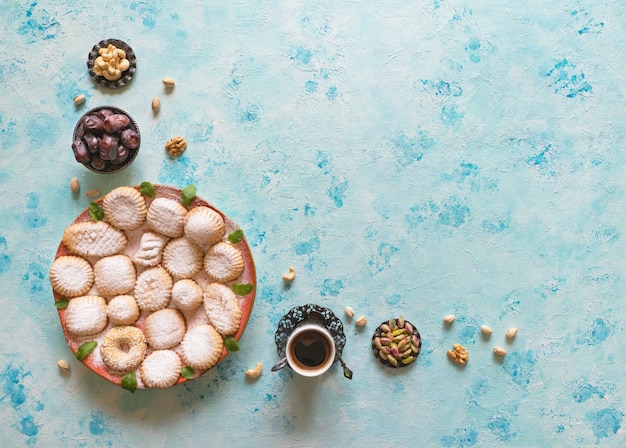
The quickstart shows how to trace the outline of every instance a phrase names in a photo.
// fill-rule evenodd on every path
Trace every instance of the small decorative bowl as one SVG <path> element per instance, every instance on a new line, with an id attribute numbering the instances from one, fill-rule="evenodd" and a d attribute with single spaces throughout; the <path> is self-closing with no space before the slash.
<path id="1" fill-rule="evenodd" d="M 127 128 L 135 132 L 139 141 L 136 148 L 128 148 L 128 156 L 123 162 L 119 163 L 112 161 L 104 161 L 102 169 L 97 169 L 94 165 L 94 157 L 98 157 L 98 152 L 90 153 L 90 158 L 88 162 L 79 162 L 88 169 L 96 173 L 103 174 L 112 174 L 121 171 L 130 165 L 136 157 L 140 148 L 140 133 L 139 128 L 136 122 L 128 113 L 121 109 L 113 106 L 100 106 L 89 110 L 80 118 L 75 126 L 73 133 L 73 143 L 80 140 L 85 144 L 84 137 L 90 133 L 83 128 L 83 119 L 88 116 L 96 116 L 103 111 L 109 111 L 113 114 L 118 114 L 125 115 L 129 120 L 129 124 Z"/>
<path id="2" fill-rule="evenodd" d="M 416 360 L 420 353 L 422 343 L 420 334 L 416 327 L 410 322 L 400 317 L 390 319 L 381 323 L 376 329 L 372 337 L 372 349 L 375 356 L 383 365 L 394 368 L 405 367 L 412 364 Z"/>
<path id="3" fill-rule="evenodd" d="M 113 89 L 121 87 L 128 83 L 132 78 L 136 70 L 136 66 L 137 66 L 135 53 L 129 45 L 122 41 L 117 39 L 107 39 L 101 41 L 93 47 L 89 54 L 87 62 L 87 67 L 90 75 L 94 80 L 97 83 L 105 87 Z M 130 65 L 128 69 L 123 72 L 120 79 L 113 81 L 107 79 L 103 76 L 97 75 L 94 70 L 94 64 L 96 59 L 99 55 L 99 50 L 102 48 L 106 48 L 111 44 L 120 49 L 124 50 Z"/>

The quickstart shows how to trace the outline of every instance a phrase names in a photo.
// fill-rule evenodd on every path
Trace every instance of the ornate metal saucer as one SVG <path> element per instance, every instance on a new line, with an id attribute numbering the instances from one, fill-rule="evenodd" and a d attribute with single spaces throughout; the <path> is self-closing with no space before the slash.
<path id="1" fill-rule="evenodd" d="M 277 347 L 277 352 L 281 359 L 271 370 L 277 371 L 288 365 L 286 358 L 286 347 L 287 341 L 292 332 L 300 325 L 304 323 L 316 323 L 326 328 L 331 334 L 334 340 L 336 352 L 335 357 L 335 361 L 339 361 L 343 368 L 343 373 L 346 378 L 352 379 L 353 373 L 346 365 L 341 356 L 344 347 L 346 343 L 346 338 L 343 329 L 342 321 L 329 309 L 313 304 L 306 304 L 308 305 L 298 306 L 293 308 L 279 320 L 278 328 L 275 334 L 275 340 Z"/>

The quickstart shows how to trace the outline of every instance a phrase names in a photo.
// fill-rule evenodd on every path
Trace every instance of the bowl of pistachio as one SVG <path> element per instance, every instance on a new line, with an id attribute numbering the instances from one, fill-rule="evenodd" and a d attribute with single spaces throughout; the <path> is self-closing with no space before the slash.
<path id="1" fill-rule="evenodd" d="M 77 123 L 74 129 L 71 147 L 76 161 L 95 173 L 110 174 L 118 172 L 129 166 L 135 159 L 139 151 L 141 138 L 138 126 L 134 119 L 123 110 L 113 106 L 102 106 L 91 109 L 84 114 Z"/>

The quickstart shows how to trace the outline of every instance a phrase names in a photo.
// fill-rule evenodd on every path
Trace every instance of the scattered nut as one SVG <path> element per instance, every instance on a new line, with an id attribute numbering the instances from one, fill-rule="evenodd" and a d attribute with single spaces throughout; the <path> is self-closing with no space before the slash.
<path id="1" fill-rule="evenodd" d="M 77 106 L 85 102 L 86 98 L 87 97 L 83 94 L 76 95 L 73 99 L 74 104 Z"/>
<path id="2" fill-rule="evenodd" d="M 263 368 L 262 363 L 258 361 L 254 369 L 250 369 L 246 370 L 245 374 L 247 378 L 251 378 L 252 379 L 257 378 L 261 375 Z"/>
<path id="3" fill-rule="evenodd" d="M 355 314 L 353 309 L 350 306 L 346 306 L 345 308 L 345 312 L 346 316 L 350 318 L 354 317 Z"/>
<path id="4" fill-rule="evenodd" d="M 77 193 L 80 189 L 80 183 L 78 178 L 74 177 L 70 180 L 70 188 L 73 193 Z"/>
<path id="5" fill-rule="evenodd" d="M 507 339 L 511 339 L 515 337 L 518 332 L 518 329 L 515 327 L 511 327 L 513 328 L 508 329 L 506 333 L 506 337 Z"/>
<path id="6" fill-rule="evenodd" d="M 160 109 L 161 102 L 159 98 L 157 97 L 156 97 L 152 99 L 151 107 L 154 112 L 158 112 Z"/>
<path id="7" fill-rule="evenodd" d="M 495 355 L 502 357 L 506 356 L 507 352 L 504 348 L 497 346 L 495 347 L 494 347 L 493 351 Z"/>
<path id="8" fill-rule="evenodd" d="M 486 325 L 482 325 L 480 328 L 482 334 L 489 336 L 493 334 L 493 331 L 490 327 Z"/>
<path id="9" fill-rule="evenodd" d="M 95 198 L 99 196 L 100 196 L 101 192 L 99 190 L 95 189 L 91 189 L 86 192 L 85 195 L 90 198 Z"/>
<path id="10" fill-rule="evenodd" d="M 368 320 L 367 321 L 367 317 L 363 316 L 360 317 L 355 320 L 355 325 L 358 327 L 362 327 L 366 325 Z"/>
<path id="11" fill-rule="evenodd" d="M 166 143 L 165 147 L 170 157 L 177 157 L 181 155 L 187 147 L 187 143 L 182 136 L 177 136 L 172 138 Z"/>
<path id="12" fill-rule="evenodd" d="M 444 323 L 449 325 L 453 323 L 455 321 L 456 317 L 456 316 L 451 314 L 449 315 L 444 316 L 443 321 Z"/>
<path id="13" fill-rule="evenodd" d="M 469 358 L 468 352 L 464 347 L 457 343 L 453 344 L 453 350 L 447 350 L 447 357 L 453 362 L 457 364 L 464 365 L 468 362 Z"/>
<path id="14" fill-rule="evenodd" d="M 62 369 L 67 371 L 70 370 L 70 366 L 69 364 L 66 360 L 62 359 L 61 359 L 57 361 L 57 363 L 58 367 Z"/>
<path id="15" fill-rule="evenodd" d="M 283 275 L 282 277 L 284 281 L 289 282 L 293 281 L 295 278 L 295 270 L 294 268 L 290 266 L 289 268 L 289 272 L 288 273 Z"/>
<path id="16" fill-rule="evenodd" d="M 165 87 L 168 88 L 172 88 L 175 86 L 175 82 L 173 78 L 169 77 L 165 77 L 162 81 Z"/>

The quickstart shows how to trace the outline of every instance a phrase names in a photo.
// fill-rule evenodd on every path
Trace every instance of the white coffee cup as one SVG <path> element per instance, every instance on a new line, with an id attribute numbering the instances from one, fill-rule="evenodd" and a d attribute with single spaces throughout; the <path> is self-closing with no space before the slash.
<path id="1" fill-rule="evenodd" d="M 304 324 L 295 328 L 289 336 L 286 345 L 286 358 L 289 365 L 294 372 L 305 377 L 313 377 L 321 375 L 330 369 L 335 359 L 336 351 L 334 339 L 330 333 L 326 328 L 319 325 L 311 324 Z"/>

